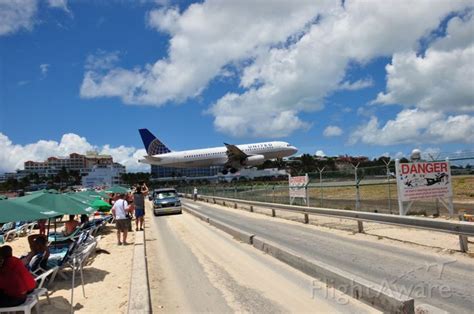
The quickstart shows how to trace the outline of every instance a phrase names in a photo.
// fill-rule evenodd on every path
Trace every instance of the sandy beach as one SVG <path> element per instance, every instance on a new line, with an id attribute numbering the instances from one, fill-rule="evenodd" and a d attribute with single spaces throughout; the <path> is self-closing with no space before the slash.
<path id="1" fill-rule="evenodd" d="M 93 254 L 84 270 L 85 297 L 83 296 L 81 286 L 79 274 L 76 274 L 76 278 L 74 294 L 74 310 L 78 313 L 126 313 L 128 306 L 128 300 L 133 253 L 134 233 L 130 231 L 128 241 L 130 244 L 126 246 L 117 246 L 116 231 L 114 224 L 108 224 L 99 234 L 101 237 L 95 254 Z M 51 304 L 47 303 L 46 297 L 42 297 L 40 300 L 41 311 L 48 313 L 68 313 L 70 309 L 71 287 L 71 279 L 72 271 L 68 269 L 64 272 L 69 279 L 65 280 L 58 275 L 52 286 L 49 287 Z M 21 237 L 5 244 L 11 245 L 15 256 L 19 256 L 29 251 L 27 237 Z M 39 232 L 34 229 L 34 233 Z"/>

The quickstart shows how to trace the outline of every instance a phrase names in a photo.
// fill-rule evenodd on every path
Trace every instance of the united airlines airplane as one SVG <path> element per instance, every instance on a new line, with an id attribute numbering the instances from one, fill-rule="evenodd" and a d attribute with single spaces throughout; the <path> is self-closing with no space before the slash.
<path id="1" fill-rule="evenodd" d="M 297 148 L 285 142 L 278 141 L 248 144 L 239 145 L 235 145 L 224 143 L 226 146 L 191 150 L 173 152 L 169 149 L 147 129 L 139 129 L 140 134 L 148 155 L 138 162 L 167 167 L 186 168 L 217 166 L 224 166 L 223 174 L 234 173 L 244 167 L 260 165 L 266 160 L 291 156 L 297 152 Z"/>

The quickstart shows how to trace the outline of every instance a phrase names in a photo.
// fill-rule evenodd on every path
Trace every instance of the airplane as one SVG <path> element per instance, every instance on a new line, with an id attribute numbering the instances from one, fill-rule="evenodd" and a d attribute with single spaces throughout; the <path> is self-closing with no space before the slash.
<path id="1" fill-rule="evenodd" d="M 235 145 L 224 143 L 225 146 L 173 152 L 150 132 L 148 129 L 138 129 L 148 155 L 138 162 L 166 167 L 183 168 L 191 168 L 217 166 L 223 166 L 222 174 L 235 173 L 242 168 L 263 164 L 266 160 L 291 156 L 297 152 L 297 148 L 285 142 L 277 141 L 248 144 L 239 145 Z"/>

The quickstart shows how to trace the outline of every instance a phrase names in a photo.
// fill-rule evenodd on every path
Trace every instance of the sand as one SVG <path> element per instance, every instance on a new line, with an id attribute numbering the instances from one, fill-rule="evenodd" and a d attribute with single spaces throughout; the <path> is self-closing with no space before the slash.
<path id="1" fill-rule="evenodd" d="M 133 253 L 133 245 L 121 246 L 117 246 L 116 231 L 114 224 L 108 224 L 99 234 L 101 237 L 95 254 L 93 254 L 88 264 L 84 269 L 85 297 L 83 296 L 81 287 L 79 273 L 76 277 L 76 283 L 74 291 L 74 308 L 76 313 L 126 313 L 128 308 L 128 300 L 131 272 Z M 69 280 L 65 280 L 58 276 L 52 286 L 49 287 L 51 304 L 47 304 L 46 297 L 41 297 L 40 302 L 41 310 L 46 313 L 68 313 L 70 309 L 71 287 L 71 277 L 72 271 L 68 268 L 65 272 Z M 15 256 L 19 256 L 28 251 L 27 237 L 22 237 L 6 243 L 12 247 Z M 130 244 L 134 242 L 134 232 L 130 232 L 127 240 Z"/>

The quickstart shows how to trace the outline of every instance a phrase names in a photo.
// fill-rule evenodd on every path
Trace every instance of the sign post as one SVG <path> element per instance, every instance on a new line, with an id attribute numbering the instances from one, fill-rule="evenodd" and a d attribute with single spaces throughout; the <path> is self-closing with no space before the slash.
<path id="1" fill-rule="evenodd" d="M 452 201 L 453 197 L 451 179 L 450 165 L 449 161 L 437 162 L 428 162 L 402 163 L 397 159 L 396 164 L 397 187 L 398 193 L 399 211 L 400 215 L 406 215 L 414 201 L 426 199 L 437 199 L 447 208 L 451 216 L 454 214 L 453 202 Z M 408 206 L 404 206 L 408 201 Z"/>
<path id="2" fill-rule="evenodd" d="M 290 205 L 293 205 L 295 198 L 299 198 L 303 199 L 306 205 L 309 205 L 309 201 L 308 197 L 309 195 L 307 191 L 307 187 L 309 182 L 309 178 L 307 174 L 304 176 L 299 176 L 293 177 L 289 174 L 289 187 Z"/>

